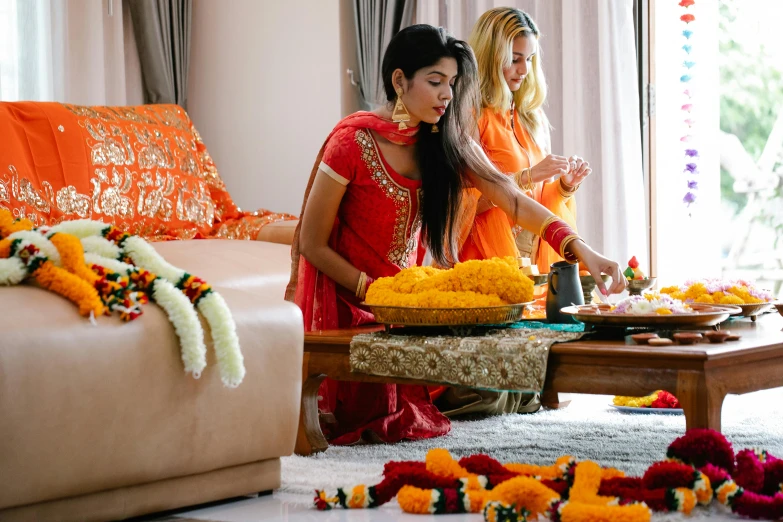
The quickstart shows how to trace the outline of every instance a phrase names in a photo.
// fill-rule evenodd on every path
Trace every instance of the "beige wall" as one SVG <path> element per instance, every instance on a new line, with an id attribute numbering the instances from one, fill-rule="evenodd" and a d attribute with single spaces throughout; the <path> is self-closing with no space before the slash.
<path id="1" fill-rule="evenodd" d="M 360 94 L 359 87 L 351 84 L 347 71 L 352 69 L 356 82 L 359 78 L 358 67 L 358 59 L 353 0 L 339 0 L 340 32 L 340 60 L 342 116 L 346 116 L 360 110 Z"/>
<path id="2" fill-rule="evenodd" d="M 193 21 L 188 103 L 188 111 L 200 132 L 231 194 L 239 206 L 249 211 L 259 208 L 299 214 L 304 190 L 316 156 L 325 138 L 341 117 L 348 98 L 343 96 L 345 61 L 341 56 L 341 30 L 355 40 L 352 27 L 341 29 L 341 0 L 195 0 L 193 4 Z"/>

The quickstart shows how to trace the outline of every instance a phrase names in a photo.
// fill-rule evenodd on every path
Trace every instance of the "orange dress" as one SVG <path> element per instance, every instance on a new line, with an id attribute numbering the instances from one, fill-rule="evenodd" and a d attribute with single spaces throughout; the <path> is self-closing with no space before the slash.
<path id="1" fill-rule="evenodd" d="M 551 264 L 562 259 L 551 247 L 536 236 L 517 227 L 504 211 L 497 206 L 475 216 L 470 231 L 463 231 L 463 241 L 460 251 L 460 261 L 475 259 L 485 259 L 501 256 L 520 256 L 520 245 L 523 251 L 521 255 L 534 259 L 541 273 L 548 273 Z M 497 112 L 491 109 L 484 109 L 479 120 L 480 141 L 486 153 L 500 171 L 510 175 L 537 164 L 545 158 L 546 154 L 534 141 L 521 121 L 517 112 L 513 111 L 513 127 L 511 123 L 510 111 Z M 558 180 L 536 184 L 534 191 L 526 193 L 565 221 L 576 230 L 576 205 L 573 197 L 565 198 L 558 191 Z M 467 196 L 468 203 L 477 196 L 474 188 Z"/>

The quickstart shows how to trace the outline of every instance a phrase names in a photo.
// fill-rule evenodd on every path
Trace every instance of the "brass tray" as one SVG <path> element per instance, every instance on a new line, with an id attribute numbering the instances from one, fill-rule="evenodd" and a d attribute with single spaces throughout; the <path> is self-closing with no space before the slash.
<path id="1" fill-rule="evenodd" d="M 755 321 L 757 316 L 764 313 L 773 306 L 774 302 L 768 302 L 764 303 L 742 304 L 730 305 L 740 309 L 740 312 L 732 315 L 739 315 L 743 317 L 749 317 L 753 321 Z"/>
<path id="2" fill-rule="evenodd" d="M 532 302 L 489 307 L 461 308 L 430 308 L 387 306 L 362 303 L 370 308 L 375 317 L 376 322 L 381 324 L 409 326 L 457 326 L 513 323 L 521 320 L 526 306 L 532 304 Z"/>
<path id="3" fill-rule="evenodd" d="M 695 303 L 690 305 L 693 310 L 693 313 L 667 315 L 649 314 L 642 315 L 616 314 L 609 312 L 610 305 L 591 305 L 569 306 L 561 309 L 561 313 L 573 316 L 577 320 L 590 325 L 621 327 L 669 327 L 692 326 L 712 326 L 720 323 L 728 319 L 730 315 L 742 313 L 738 307 L 726 305 L 719 306 Z"/>

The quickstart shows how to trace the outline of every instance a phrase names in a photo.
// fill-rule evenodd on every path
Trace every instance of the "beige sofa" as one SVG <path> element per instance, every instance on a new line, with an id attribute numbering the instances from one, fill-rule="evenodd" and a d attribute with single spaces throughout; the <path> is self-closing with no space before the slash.
<path id="1" fill-rule="evenodd" d="M 289 274 L 292 222 L 263 229 L 258 241 L 199 240 L 158 243 L 154 246 L 169 262 L 205 279 L 223 295 L 235 318 L 247 372 L 244 382 L 236 389 L 225 388 L 220 381 L 210 343 L 207 369 L 198 381 L 183 372 L 175 332 L 162 311 L 154 304 L 145 305 L 143 317 L 125 324 L 115 316 L 99 318 L 95 327 L 79 316 L 73 304 L 49 292 L 27 285 L 0 289 L 0 520 L 90 521 L 120 519 L 274 489 L 280 485 L 280 457 L 293 453 L 300 406 L 303 330 L 300 309 L 282 299 Z"/>

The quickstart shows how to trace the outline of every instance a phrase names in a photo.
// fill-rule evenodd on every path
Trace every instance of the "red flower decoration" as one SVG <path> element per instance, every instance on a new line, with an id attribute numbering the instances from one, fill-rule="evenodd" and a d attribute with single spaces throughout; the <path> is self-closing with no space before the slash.
<path id="1" fill-rule="evenodd" d="M 652 402 L 651 407 L 654 408 L 668 408 L 675 409 L 682 408 L 678 400 L 675 396 L 670 393 L 666 391 L 660 391 L 655 401 Z"/>
<path id="2" fill-rule="evenodd" d="M 765 481 L 763 493 L 770 495 L 774 495 L 780 491 L 780 486 L 783 482 L 783 460 L 780 460 L 773 457 L 774 460 L 769 460 L 764 464 L 765 474 Z"/>
<path id="3" fill-rule="evenodd" d="M 783 516 L 783 494 L 779 494 L 771 497 L 762 495 L 746 490 L 734 500 L 731 510 L 746 517 L 757 519 L 779 520 Z"/>
<path id="4" fill-rule="evenodd" d="M 685 14 L 680 17 L 680 18 L 683 22 L 688 23 L 695 21 L 695 16 L 691 14 Z"/>
<path id="5" fill-rule="evenodd" d="M 680 6 L 687 8 L 695 4 L 695 0 L 681 0 L 679 3 Z"/>
<path id="6" fill-rule="evenodd" d="M 673 462 L 664 462 L 656 462 L 648 468 L 642 479 L 642 486 L 647 489 L 690 487 L 694 481 L 694 469 L 692 466 Z"/>
<path id="7" fill-rule="evenodd" d="M 699 468 L 709 463 L 713 464 L 731 473 L 734 469 L 734 452 L 732 446 L 721 433 L 708 429 L 694 429 L 687 430 L 685 435 L 674 440 L 667 450 L 667 457 L 675 458 Z"/>
<path id="8" fill-rule="evenodd" d="M 709 463 L 699 469 L 710 481 L 711 485 L 715 487 L 726 480 L 730 478 L 730 477 L 727 471 L 713 464 Z"/>
<path id="9" fill-rule="evenodd" d="M 745 449 L 736 454 L 736 468 L 732 476 L 733 480 L 740 486 L 745 489 L 757 493 L 761 493 L 764 486 L 765 480 L 764 466 L 753 450 Z"/>

